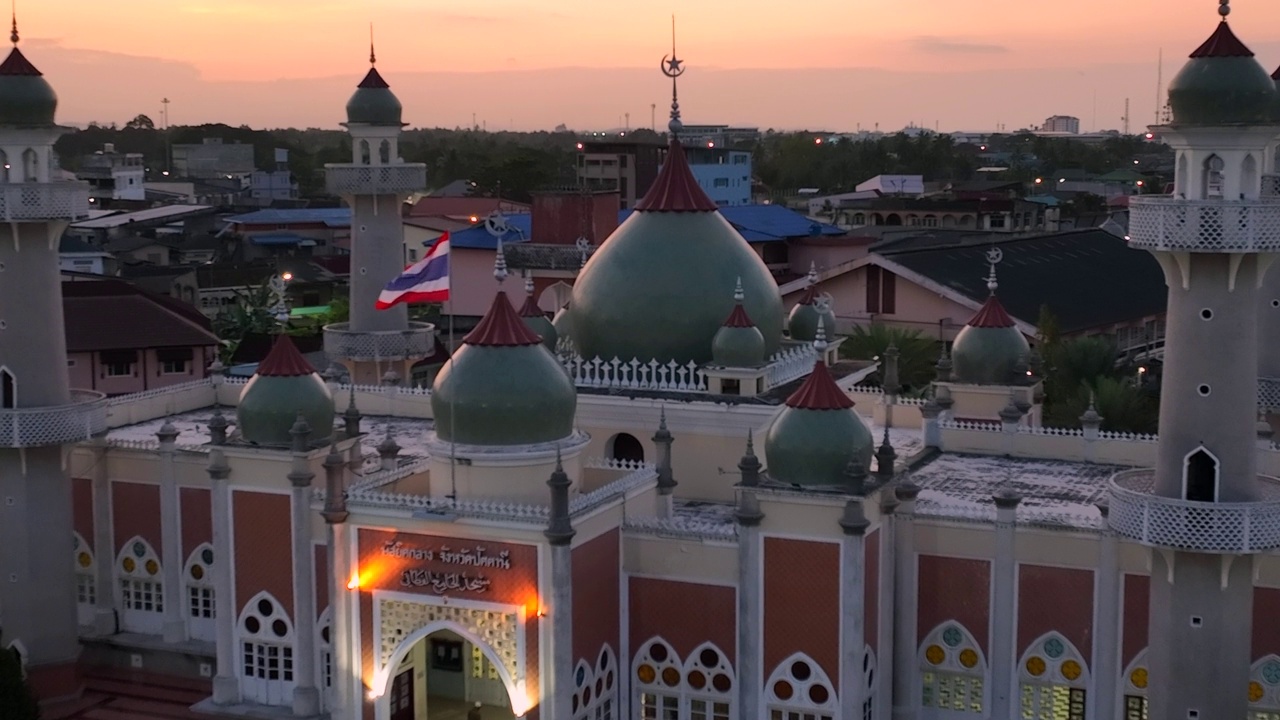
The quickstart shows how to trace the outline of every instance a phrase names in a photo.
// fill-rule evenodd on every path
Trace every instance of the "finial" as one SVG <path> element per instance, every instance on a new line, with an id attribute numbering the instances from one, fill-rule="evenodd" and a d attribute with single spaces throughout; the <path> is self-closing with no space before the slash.
<path id="1" fill-rule="evenodd" d="M 508 272 L 502 240 L 498 239 L 495 260 L 494 276 L 500 284 L 507 278 Z"/>
<path id="2" fill-rule="evenodd" d="M 807 284 L 810 286 L 816 285 L 817 281 L 816 261 L 811 261 L 810 269 L 807 274 Z"/>
<path id="3" fill-rule="evenodd" d="M 1227 17 L 1230 13 L 1229 0 L 1219 0 L 1219 4 L 1218 13 L 1221 17 L 1223 22 L 1225 22 Z"/>
<path id="4" fill-rule="evenodd" d="M 527 275 L 525 278 L 525 287 L 526 295 L 531 297 L 534 293 L 535 289 L 534 281 L 531 275 Z"/>
<path id="5" fill-rule="evenodd" d="M 738 304 L 742 303 L 745 297 L 742 284 L 741 277 L 738 276 L 734 294 L 734 299 Z"/>
<path id="6" fill-rule="evenodd" d="M 676 53 L 675 34 L 675 17 L 673 13 L 672 18 L 672 51 L 670 55 L 664 57 L 661 63 L 662 73 L 672 79 L 672 100 L 669 125 L 669 129 L 673 135 L 678 134 L 682 128 L 678 98 L 676 79 L 684 73 L 683 61 L 679 60 Z"/>
<path id="7" fill-rule="evenodd" d="M 986 258 L 990 268 L 987 279 L 987 285 L 990 292 L 994 294 L 998 286 L 996 272 L 996 265 L 1002 261 L 1003 253 L 1000 248 L 993 247 L 987 251 Z"/>
<path id="8" fill-rule="evenodd" d="M 376 57 L 374 47 L 374 33 L 373 24 L 371 21 L 370 26 L 370 52 L 369 61 L 371 65 L 376 65 Z"/>
<path id="9" fill-rule="evenodd" d="M 820 354 L 824 354 L 828 347 L 825 328 L 825 319 L 820 317 L 818 323 L 813 346 L 816 351 Z"/>
<path id="10" fill-rule="evenodd" d="M 665 404 L 660 407 L 660 416 L 659 431 L 667 431 L 667 426 L 665 414 Z"/>
<path id="11" fill-rule="evenodd" d="M 12 11 L 12 17 L 11 34 L 10 39 L 12 44 L 16 47 L 19 42 L 19 36 L 18 27 L 16 19 L 16 0 L 13 0 Z"/>

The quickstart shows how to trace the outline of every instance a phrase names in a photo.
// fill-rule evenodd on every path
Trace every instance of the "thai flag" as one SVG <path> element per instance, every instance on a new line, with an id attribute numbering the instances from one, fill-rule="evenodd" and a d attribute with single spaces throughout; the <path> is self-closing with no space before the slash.
<path id="1" fill-rule="evenodd" d="M 400 303 L 433 303 L 448 300 L 450 296 L 450 279 L 449 256 L 450 244 L 449 235 L 446 231 L 433 245 L 427 255 L 421 260 L 410 266 L 396 278 L 386 285 L 376 303 L 376 308 L 381 310 L 390 308 Z"/>

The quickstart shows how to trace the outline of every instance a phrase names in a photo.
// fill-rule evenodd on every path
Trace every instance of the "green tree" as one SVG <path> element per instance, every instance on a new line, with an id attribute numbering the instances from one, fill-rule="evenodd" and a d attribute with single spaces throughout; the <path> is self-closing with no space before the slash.
<path id="1" fill-rule="evenodd" d="M 843 357 L 865 360 L 881 357 L 891 342 L 896 346 L 899 352 L 899 378 L 905 395 L 918 394 L 932 381 L 935 375 L 934 364 L 938 355 L 937 342 L 922 335 L 920 331 L 890 327 L 882 324 L 873 324 L 866 327 L 856 326 L 839 348 Z"/>
<path id="2" fill-rule="evenodd" d="M 40 711 L 37 699 L 23 676 L 23 669 L 17 651 L 13 649 L 0 649 L 0 718 L 7 720 L 40 720 Z"/>
<path id="3" fill-rule="evenodd" d="M 222 359 L 224 363 L 229 362 L 244 337 L 250 334 L 270 334 L 278 328 L 278 323 L 273 314 L 274 296 L 268 280 L 259 287 L 236 291 L 235 302 L 224 307 L 213 320 L 213 330 L 223 342 Z"/>
<path id="4" fill-rule="evenodd" d="M 1056 399 L 1048 409 L 1047 425 L 1058 427 L 1076 427 L 1080 425 L 1079 418 L 1092 402 L 1103 419 L 1101 429 L 1118 432 L 1143 433 L 1155 433 L 1158 425 L 1158 399 L 1128 378 L 1102 376 L 1081 384 L 1068 397 Z"/>
<path id="5" fill-rule="evenodd" d="M 144 114 L 139 114 L 133 119 L 126 123 L 124 127 L 125 130 L 155 130 L 155 125 L 153 120 Z"/>

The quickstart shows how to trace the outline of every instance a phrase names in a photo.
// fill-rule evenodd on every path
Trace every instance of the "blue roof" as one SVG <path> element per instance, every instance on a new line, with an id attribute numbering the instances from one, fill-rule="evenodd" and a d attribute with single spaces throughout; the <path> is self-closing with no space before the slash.
<path id="1" fill-rule="evenodd" d="M 720 214 L 750 243 L 774 242 L 794 238 L 821 236 L 828 237 L 845 235 L 845 231 L 833 225 L 816 222 L 801 214 L 782 205 L 764 204 L 719 207 Z M 622 210 L 619 215 L 620 224 L 631 214 L 631 210 Z"/>
<path id="2" fill-rule="evenodd" d="M 351 208 L 289 208 L 287 209 L 266 209 L 227 218 L 227 222 L 234 224 L 247 224 L 251 225 L 270 224 L 281 225 L 322 223 L 330 227 L 349 227 L 351 222 Z"/>
<path id="3" fill-rule="evenodd" d="M 305 238 L 295 233 L 287 232 L 279 232 L 261 233 L 252 235 L 249 239 L 253 244 L 263 246 L 274 246 L 295 245 L 312 246 L 316 245 L 315 241 L 310 238 Z"/>
<path id="4" fill-rule="evenodd" d="M 485 224 L 481 222 L 471 227 L 456 231 L 450 232 L 450 247 L 476 249 L 496 249 L 497 239 L 486 230 Z M 507 233 L 501 238 L 504 244 L 514 244 L 527 242 L 531 233 L 531 214 L 522 213 L 518 214 L 505 215 L 505 219 L 509 229 Z M 423 242 L 428 246 L 433 243 L 435 239 Z"/>

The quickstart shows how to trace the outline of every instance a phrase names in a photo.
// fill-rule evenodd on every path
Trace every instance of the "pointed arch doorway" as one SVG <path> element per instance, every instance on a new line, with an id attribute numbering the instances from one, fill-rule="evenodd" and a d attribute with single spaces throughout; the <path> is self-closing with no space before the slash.
<path id="1" fill-rule="evenodd" d="M 375 625 L 379 630 L 376 646 L 383 652 L 371 688 L 378 694 L 375 704 L 375 720 L 448 720 L 465 718 L 468 710 L 479 702 L 484 720 L 510 720 L 523 717 L 536 701 L 536 691 L 526 687 L 524 672 L 524 608 L 490 603 L 449 600 L 446 605 L 441 598 L 412 596 L 401 593 L 379 593 L 375 603 Z"/>

